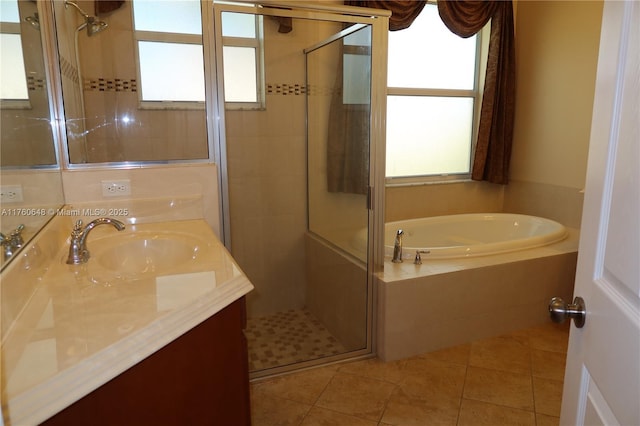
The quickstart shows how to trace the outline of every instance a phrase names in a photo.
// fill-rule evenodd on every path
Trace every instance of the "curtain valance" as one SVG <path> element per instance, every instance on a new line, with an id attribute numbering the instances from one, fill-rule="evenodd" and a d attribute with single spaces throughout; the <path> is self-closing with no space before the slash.
<path id="1" fill-rule="evenodd" d="M 420 0 L 399 0 L 395 1 L 383 0 L 345 0 L 344 4 L 347 5 L 389 10 L 393 13 L 389 19 L 389 30 L 394 31 L 408 28 L 426 5 L 426 1 Z"/>

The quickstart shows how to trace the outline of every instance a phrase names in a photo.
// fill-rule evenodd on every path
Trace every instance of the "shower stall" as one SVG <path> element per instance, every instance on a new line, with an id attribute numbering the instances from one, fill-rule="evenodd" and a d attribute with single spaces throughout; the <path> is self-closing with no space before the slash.
<path id="1" fill-rule="evenodd" d="M 381 245 L 375 237 L 383 222 L 384 118 L 386 87 L 386 51 L 387 11 L 299 2 L 281 6 L 214 3 L 218 90 L 216 116 L 220 118 L 218 139 L 224 242 L 256 288 L 247 297 L 247 335 L 251 376 L 257 377 L 373 353 L 374 272 L 382 263 Z M 241 69 L 250 69 L 250 90 L 243 95 L 240 89 L 248 86 L 237 81 Z M 365 251 L 352 243 L 355 235 L 364 231 L 369 238 Z M 241 35 L 240 22 L 248 22 L 248 35 Z"/>

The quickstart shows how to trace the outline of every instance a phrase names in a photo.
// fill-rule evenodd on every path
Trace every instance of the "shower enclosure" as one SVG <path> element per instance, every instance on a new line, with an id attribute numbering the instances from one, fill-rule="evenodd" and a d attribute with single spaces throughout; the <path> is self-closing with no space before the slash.
<path id="1" fill-rule="evenodd" d="M 382 246 L 373 237 L 382 224 L 384 153 L 384 120 L 386 77 L 386 35 L 388 14 L 384 11 L 350 7 L 313 5 L 300 2 L 280 7 L 214 3 L 218 90 L 217 115 L 220 119 L 218 139 L 224 242 L 256 288 L 247 298 L 249 360 L 251 376 L 258 377 L 296 368 L 373 354 L 374 271 L 382 262 Z M 356 232 L 366 230 L 369 237 L 368 250 L 360 251 L 351 243 Z"/>

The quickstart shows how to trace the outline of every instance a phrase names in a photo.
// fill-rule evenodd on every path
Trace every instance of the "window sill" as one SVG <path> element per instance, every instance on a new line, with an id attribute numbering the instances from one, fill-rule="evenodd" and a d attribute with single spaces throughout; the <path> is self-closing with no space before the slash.
<path id="1" fill-rule="evenodd" d="M 466 174 L 464 175 L 436 176 L 424 177 L 402 178 L 385 178 L 385 188 L 400 187 L 434 185 L 467 183 L 472 182 L 470 175 Z"/>

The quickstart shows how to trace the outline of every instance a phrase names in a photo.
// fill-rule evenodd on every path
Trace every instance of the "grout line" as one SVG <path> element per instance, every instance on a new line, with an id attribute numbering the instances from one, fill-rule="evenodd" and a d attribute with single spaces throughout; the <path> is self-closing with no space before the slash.
<path id="1" fill-rule="evenodd" d="M 456 425 L 458 425 L 460 421 L 460 416 L 464 399 L 464 392 L 466 387 L 469 368 L 469 364 L 471 357 L 471 347 L 469 351 L 469 356 L 467 359 L 467 363 L 465 366 L 465 374 L 463 383 L 462 390 L 460 397 L 460 401 L 458 406 L 458 410 L 456 418 Z"/>

